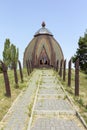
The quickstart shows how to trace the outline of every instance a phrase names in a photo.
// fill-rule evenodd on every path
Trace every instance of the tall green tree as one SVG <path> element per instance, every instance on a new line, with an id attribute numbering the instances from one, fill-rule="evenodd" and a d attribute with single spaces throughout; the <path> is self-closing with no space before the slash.
<path id="1" fill-rule="evenodd" d="M 10 53 L 10 40 L 8 39 L 7 38 L 4 44 L 3 59 L 4 64 L 5 63 L 7 67 L 10 67 L 10 60 L 11 62 Z"/>
<path id="2" fill-rule="evenodd" d="M 19 51 L 17 47 L 16 49 L 16 46 L 12 44 L 11 45 L 11 56 L 10 54 L 11 58 L 11 68 L 15 67 L 14 66 L 14 62 L 16 65 L 17 67 L 18 56 L 19 58 Z"/>
<path id="3" fill-rule="evenodd" d="M 75 63 L 76 59 L 80 58 L 79 59 L 79 63 L 80 67 L 81 70 L 87 73 L 87 32 L 86 32 L 83 37 L 80 37 L 78 43 L 78 47 L 76 53 L 72 58 L 73 63 Z"/>
<path id="4" fill-rule="evenodd" d="M 11 69 L 13 69 L 14 62 L 17 66 L 18 56 L 19 58 L 19 52 L 18 48 L 15 48 L 17 47 L 13 44 L 11 44 L 9 39 L 6 39 L 4 46 L 3 56 L 3 60 L 7 67 Z"/>

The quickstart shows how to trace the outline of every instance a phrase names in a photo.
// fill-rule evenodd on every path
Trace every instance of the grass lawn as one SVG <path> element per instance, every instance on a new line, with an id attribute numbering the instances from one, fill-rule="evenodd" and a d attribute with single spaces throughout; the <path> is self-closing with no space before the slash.
<path id="1" fill-rule="evenodd" d="M 19 83 L 18 81 L 19 88 L 15 88 L 14 75 L 14 74 L 13 70 L 9 70 L 8 73 L 9 78 L 10 82 L 11 94 L 11 98 L 6 97 L 5 94 L 5 86 L 4 81 L 3 74 L 0 74 L 0 122 L 1 120 L 8 110 L 12 104 L 13 102 L 19 94 L 21 91 L 22 90 L 25 88 L 26 88 L 27 84 L 29 80 L 30 76 L 27 75 L 27 73 L 26 69 L 23 69 L 24 82 L 23 83 L 21 82 L 19 70 L 17 71 L 18 77 L 18 79 Z"/>
<path id="2" fill-rule="evenodd" d="M 86 122 L 87 124 L 87 74 L 85 74 L 82 72 L 79 73 L 79 82 L 80 80 L 79 89 L 79 97 L 77 96 L 75 96 L 74 92 L 75 94 L 74 88 L 75 90 L 75 71 L 76 70 L 72 69 L 71 83 L 71 87 L 68 87 L 67 83 L 68 85 L 67 81 L 68 77 L 67 78 L 68 73 L 67 75 L 68 72 L 66 70 L 66 79 L 65 83 L 62 79 L 62 78 L 59 77 L 59 78 L 61 81 L 66 91 L 68 92 L 69 96 L 71 96 L 72 99 L 75 104 L 77 109 L 82 116 Z"/>

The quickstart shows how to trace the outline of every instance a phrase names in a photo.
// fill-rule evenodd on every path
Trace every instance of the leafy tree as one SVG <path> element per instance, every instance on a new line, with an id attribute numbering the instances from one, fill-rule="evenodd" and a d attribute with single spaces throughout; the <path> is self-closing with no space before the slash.
<path id="1" fill-rule="evenodd" d="M 11 44 L 9 39 L 6 39 L 4 46 L 3 56 L 3 60 L 7 67 L 11 69 L 13 69 L 14 62 L 16 65 L 17 67 L 18 56 L 19 58 L 19 53 L 18 48 L 15 48 L 17 47 L 13 44 Z"/>
<path id="2" fill-rule="evenodd" d="M 79 62 L 80 68 L 81 70 L 87 73 L 87 31 L 84 35 L 84 37 L 80 37 L 78 43 L 78 47 L 76 53 L 72 58 L 73 63 L 75 63 L 76 59 L 79 58 Z"/>
<path id="3" fill-rule="evenodd" d="M 4 44 L 3 59 L 3 61 L 6 65 L 8 68 L 10 65 L 10 59 L 11 61 L 10 56 L 10 40 L 8 39 L 7 38 Z"/>
<path id="4" fill-rule="evenodd" d="M 14 64 L 15 63 L 17 67 L 18 55 L 19 57 L 19 52 L 18 47 L 16 50 L 16 46 L 12 44 L 11 45 L 11 68 L 13 68 Z"/>

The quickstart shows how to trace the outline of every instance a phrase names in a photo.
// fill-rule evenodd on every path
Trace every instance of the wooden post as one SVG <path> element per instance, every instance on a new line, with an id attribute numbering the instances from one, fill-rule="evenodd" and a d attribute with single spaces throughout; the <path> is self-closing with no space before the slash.
<path id="1" fill-rule="evenodd" d="M 30 74 L 32 72 L 32 68 L 31 61 L 29 62 L 30 68 Z"/>
<path id="2" fill-rule="evenodd" d="M 61 62 L 60 60 L 59 71 L 59 75 L 60 77 L 61 67 Z"/>
<path id="3" fill-rule="evenodd" d="M 71 85 L 71 58 L 68 64 L 68 85 L 70 88 Z"/>
<path id="4" fill-rule="evenodd" d="M 67 80 L 66 79 L 66 60 L 64 60 L 64 65 L 63 76 L 63 81 Z"/>
<path id="5" fill-rule="evenodd" d="M 59 59 L 58 61 L 58 65 L 56 66 L 58 66 L 57 70 L 59 73 Z"/>
<path id="6" fill-rule="evenodd" d="M 53 67 L 54 69 L 55 71 L 55 61 Z"/>
<path id="7" fill-rule="evenodd" d="M 32 71 L 31 66 L 31 61 L 28 61 L 29 69 L 29 73 L 33 72 Z"/>
<path id="8" fill-rule="evenodd" d="M 26 63 L 27 71 L 28 77 L 29 75 L 29 70 L 28 65 L 28 61 L 26 59 Z"/>
<path id="9" fill-rule="evenodd" d="M 79 96 L 79 59 L 77 59 L 75 63 L 75 96 Z"/>
<path id="10" fill-rule="evenodd" d="M 9 80 L 7 72 L 7 68 L 5 64 L 1 61 L 0 60 L 2 67 L 2 68 L 4 79 L 6 92 L 6 96 L 11 97 L 11 93 Z"/>
<path id="11" fill-rule="evenodd" d="M 14 63 L 14 68 L 13 66 L 14 72 L 14 76 L 16 87 L 17 89 L 18 87 L 18 79 L 17 72 L 17 68 L 15 62 Z"/>
<path id="12" fill-rule="evenodd" d="M 31 60 L 32 72 L 33 70 L 33 62 Z"/>
<path id="13" fill-rule="evenodd" d="M 61 60 L 60 65 L 60 69 L 59 74 L 61 78 L 62 76 L 62 68 L 63 60 Z"/>
<path id="14" fill-rule="evenodd" d="M 21 63 L 22 62 L 18 61 L 19 65 L 20 76 L 21 78 L 21 82 L 23 82 L 23 75 L 22 70 Z"/>
<path id="15" fill-rule="evenodd" d="M 29 75 L 31 73 L 31 69 L 30 60 L 28 58 L 28 67 Z"/>
<path id="16" fill-rule="evenodd" d="M 57 59 L 56 66 L 56 71 L 58 71 L 58 61 Z"/>
<path id="17" fill-rule="evenodd" d="M 33 70 L 33 64 L 31 60 L 31 73 Z"/>

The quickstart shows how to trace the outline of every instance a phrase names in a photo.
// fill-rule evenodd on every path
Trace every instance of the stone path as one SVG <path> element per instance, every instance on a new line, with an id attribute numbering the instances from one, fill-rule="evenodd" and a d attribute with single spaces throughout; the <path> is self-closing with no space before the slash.
<path id="1" fill-rule="evenodd" d="M 28 129 L 26 130 L 85 130 L 85 129 L 80 121 L 76 116 L 76 112 L 71 104 L 67 98 L 66 94 L 65 93 L 61 87 L 58 82 L 58 80 L 54 74 L 54 71 L 52 70 L 43 70 L 42 72 L 41 83 L 39 85 L 38 94 L 37 92 L 36 98 L 36 102 L 35 102 L 32 114 L 32 118 L 30 120 L 28 125 Z"/>
<path id="2" fill-rule="evenodd" d="M 79 119 L 76 115 L 76 112 L 73 106 L 72 106 L 65 93 L 61 86 L 60 87 L 58 79 L 55 75 L 53 70 L 49 70 L 42 69 L 44 70 L 35 70 L 29 82 L 29 86 L 28 87 L 18 98 L 6 116 L 2 121 L 0 125 L 3 126 L 3 129 L 0 129 L 1 130 L 86 130 L 83 125 Z"/>

